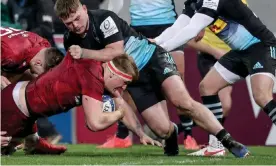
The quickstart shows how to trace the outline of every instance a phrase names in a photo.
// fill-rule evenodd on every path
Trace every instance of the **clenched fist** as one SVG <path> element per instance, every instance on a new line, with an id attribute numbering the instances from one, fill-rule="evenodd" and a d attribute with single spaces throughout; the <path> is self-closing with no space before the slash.
<path id="1" fill-rule="evenodd" d="M 76 45 L 73 45 L 69 47 L 69 51 L 71 55 L 74 59 L 78 59 L 82 58 L 83 52 L 82 48 L 80 46 Z"/>

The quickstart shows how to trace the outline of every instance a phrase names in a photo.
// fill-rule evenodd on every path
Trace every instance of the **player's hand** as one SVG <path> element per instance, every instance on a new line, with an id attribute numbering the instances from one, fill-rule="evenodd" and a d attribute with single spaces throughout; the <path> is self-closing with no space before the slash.
<path id="1" fill-rule="evenodd" d="M 140 141 L 143 145 L 147 145 L 150 144 L 154 146 L 162 147 L 163 145 L 159 142 L 155 140 L 154 140 L 147 135 L 145 133 L 141 138 L 140 136 Z"/>
<path id="2" fill-rule="evenodd" d="M 155 43 L 157 42 L 153 39 L 152 38 L 148 38 L 149 41 L 153 43 Z"/>
<path id="3" fill-rule="evenodd" d="M 3 136 L 8 132 L 4 131 L 1 131 L 1 147 L 8 146 L 8 145 L 10 142 L 12 137 Z"/>
<path id="4" fill-rule="evenodd" d="M 71 55 L 74 59 L 78 59 L 82 58 L 83 52 L 82 48 L 80 46 L 76 45 L 73 45 L 69 47 L 69 51 Z"/>
<path id="5" fill-rule="evenodd" d="M 1 77 L 1 91 L 3 89 L 10 84 L 12 83 L 6 78 L 7 77 L 1 76 Z"/>

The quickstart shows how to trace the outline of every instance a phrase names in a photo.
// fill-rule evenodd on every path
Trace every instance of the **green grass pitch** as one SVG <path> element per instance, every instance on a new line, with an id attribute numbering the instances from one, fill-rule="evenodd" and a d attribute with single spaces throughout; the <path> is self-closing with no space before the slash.
<path id="1" fill-rule="evenodd" d="M 249 147 L 251 154 L 248 158 L 242 159 L 234 158 L 232 154 L 229 154 L 225 157 L 214 158 L 208 157 L 192 157 L 185 155 L 191 151 L 185 151 L 181 145 L 180 151 L 180 155 L 175 157 L 168 157 L 163 155 L 163 149 L 157 147 L 149 146 L 136 145 L 130 148 L 126 149 L 98 149 L 93 145 L 79 144 L 81 145 L 68 145 L 68 151 L 60 156 L 48 155 L 44 156 L 40 155 L 28 156 L 24 155 L 23 151 L 16 152 L 13 156 L 1 156 L 1 164 L 4 165 L 73 165 L 102 165 L 107 164 L 118 165 L 116 164 L 125 165 L 193 165 L 195 164 L 200 165 L 228 165 L 232 164 L 237 165 L 267 165 L 276 164 L 276 147 Z"/>

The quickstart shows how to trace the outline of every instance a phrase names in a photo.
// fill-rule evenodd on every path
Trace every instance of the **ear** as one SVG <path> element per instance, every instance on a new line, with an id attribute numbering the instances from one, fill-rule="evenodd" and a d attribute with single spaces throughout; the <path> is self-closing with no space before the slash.
<path id="1" fill-rule="evenodd" d="M 83 10 L 86 12 L 87 12 L 87 6 L 86 5 L 82 5 Z"/>

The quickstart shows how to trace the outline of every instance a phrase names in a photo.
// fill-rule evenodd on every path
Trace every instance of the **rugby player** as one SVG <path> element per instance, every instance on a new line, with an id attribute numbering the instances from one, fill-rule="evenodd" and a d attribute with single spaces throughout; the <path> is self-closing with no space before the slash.
<path id="1" fill-rule="evenodd" d="M 160 145 L 145 135 L 138 120 L 133 118 L 133 112 L 129 111 L 121 106 L 122 101 L 119 97 L 118 92 L 125 89 L 127 84 L 138 78 L 138 71 L 133 61 L 126 55 L 118 57 L 107 63 L 103 63 L 87 59 L 75 60 L 68 54 L 59 65 L 31 81 L 19 82 L 16 84 L 11 84 L 2 90 L 1 107 L 1 129 L 7 131 L 7 135 L 12 136 L 11 142 L 7 149 L 14 145 L 13 140 L 18 141 L 19 138 L 25 138 L 29 140 L 25 145 L 28 150 L 33 149 L 28 146 L 34 147 L 39 138 L 33 132 L 32 127 L 36 119 L 40 117 L 46 117 L 67 111 L 76 106 L 83 105 L 87 126 L 90 130 L 95 131 L 102 130 L 108 127 L 112 124 L 123 118 L 124 123 L 134 132 L 139 136 L 142 143 L 148 143 Z M 108 90 L 112 94 L 118 96 L 116 100 L 118 108 L 116 112 L 102 112 L 103 105 L 102 100 L 104 89 Z M 56 153 L 63 153 L 65 150 L 60 148 Z M 41 149 L 42 153 L 50 153 Z M 73 49 L 71 53 L 75 53 Z M 9 122 L 13 119 L 13 123 Z"/>
<path id="2" fill-rule="evenodd" d="M 164 1 L 154 0 L 150 1 L 144 0 L 132 0 L 130 6 L 130 13 L 131 21 L 130 25 L 135 31 L 142 34 L 148 38 L 154 38 L 161 34 L 164 30 L 172 25 L 176 19 L 177 15 L 175 11 L 175 6 L 173 0 L 169 1 Z M 104 148 L 120 148 L 124 147 L 125 148 L 131 146 L 132 142 L 127 129 L 123 123 L 118 123 L 118 129 L 116 135 L 112 138 L 99 147 Z M 184 148 L 189 150 L 195 150 L 199 148 L 196 141 L 192 136 L 192 129 L 193 123 L 191 119 L 183 115 L 179 116 L 181 123 L 178 124 L 178 133 L 185 131 L 184 132 Z M 183 47 L 179 47 L 171 52 L 170 52 L 176 64 L 178 70 L 183 80 L 184 78 L 184 56 Z M 117 13 L 122 9 L 124 2 L 123 0 L 118 0 L 116 1 L 109 1 L 108 9 Z M 129 96 L 130 95 L 124 95 L 124 98 Z M 130 96 L 130 98 L 125 100 L 132 100 Z M 136 110 L 136 107 L 131 109 Z"/>
<path id="3" fill-rule="evenodd" d="M 185 15 L 188 23 L 181 25 L 183 26 L 179 29 L 180 33 L 175 33 L 175 29 L 167 29 L 167 34 L 162 34 L 154 40 L 169 51 L 179 45 L 184 44 L 192 38 L 204 28 L 208 26 L 216 35 L 233 49 L 220 59 L 208 73 L 200 84 L 200 91 L 203 102 L 208 108 L 216 106 L 217 110 L 221 105 L 218 93 L 221 89 L 234 83 L 249 75 L 251 77 L 253 96 L 258 105 L 264 109 L 275 125 L 276 119 L 276 104 L 273 99 L 272 92 L 275 76 L 275 53 L 276 39 L 273 34 L 248 7 L 247 5 L 240 0 L 234 0 L 230 1 L 226 0 L 205 0 L 197 1 L 191 0 L 190 2 L 197 4 L 200 9 L 192 16 L 191 21 L 188 15 Z"/>
<path id="4" fill-rule="evenodd" d="M 39 75 L 53 67 L 59 63 L 63 58 L 63 54 L 55 48 L 51 48 L 49 42 L 45 39 L 34 33 L 29 32 L 8 27 L 0 27 L 1 29 L 1 78 L 1 90 L 7 86 L 12 82 L 16 82 L 21 79 L 31 79 Z M 58 152 L 60 147 L 52 145 L 42 138 L 40 138 L 36 148 L 31 151 L 38 153 L 42 147 L 46 152 L 48 148 L 50 154 L 55 148 Z M 33 128 L 35 133 L 37 129 L 36 124 Z M 61 148 L 64 149 L 64 147 Z"/>
<path id="5" fill-rule="evenodd" d="M 213 134 L 237 157 L 245 157 L 250 153 L 245 146 L 235 141 L 216 119 L 212 113 L 205 107 L 201 104 L 193 100 L 188 93 L 182 80 L 177 71 L 176 66 L 170 54 L 157 45 L 152 43 L 129 27 L 127 23 L 111 11 L 101 10 L 87 11 L 86 6 L 81 4 L 78 0 L 57 0 L 55 6 L 55 10 L 57 14 L 61 19 L 69 30 L 65 37 L 65 47 L 68 48 L 73 45 L 80 45 L 79 51 L 82 53 L 81 56 L 73 56 L 75 59 L 84 58 L 94 59 L 100 61 L 109 61 L 125 52 L 132 56 L 140 72 L 139 80 L 128 86 L 128 91 L 133 99 L 137 108 L 150 128 L 162 138 L 165 138 L 166 144 L 164 148 L 166 155 L 178 155 L 178 146 L 176 142 L 177 133 L 177 129 L 166 114 L 165 96 L 184 113 L 192 117 L 200 127 Z"/>
<path id="6" fill-rule="evenodd" d="M 39 75 L 56 65 L 63 59 L 62 53 L 55 48 L 52 48 L 49 42 L 45 39 L 34 33 L 22 30 L 20 30 L 8 27 L 7 28 L 1 27 L 1 67 L 2 71 L 1 80 L 3 80 L 1 86 L 1 90 L 11 82 L 9 81 L 14 81 L 15 75 L 20 76 L 27 70 L 30 69 L 31 74 L 35 76 Z"/>

